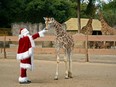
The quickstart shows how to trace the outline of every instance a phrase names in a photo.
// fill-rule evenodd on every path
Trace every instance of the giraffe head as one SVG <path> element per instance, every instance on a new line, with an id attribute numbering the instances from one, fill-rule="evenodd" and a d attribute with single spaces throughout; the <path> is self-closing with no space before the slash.
<path id="1" fill-rule="evenodd" d="M 101 20 L 103 19 L 103 14 L 101 10 L 99 9 L 97 9 L 96 12 L 97 16 L 98 14 L 98 19 Z"/>
<path id="2" fill-rule="evenodd" d="M 55 20 L 53 17 L 48 18 L 50 17 L 44 17 L 46 28 L 46 29 L 50 29 L 50 28 Z"/>

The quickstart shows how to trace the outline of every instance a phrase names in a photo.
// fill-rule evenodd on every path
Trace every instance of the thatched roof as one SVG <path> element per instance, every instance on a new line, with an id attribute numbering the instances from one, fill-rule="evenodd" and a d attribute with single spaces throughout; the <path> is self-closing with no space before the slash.
<path id="1" fill-rule="evenodd" d="M 70 18 L 69 20 L 65 22 L 66 26 L 67 26 L 67 30 L 78 30 L 78 19 L 76 18 Z M 101 29 L 101 24 L 99 20 L 95 19 L 94 18 L 92 22 L 93 30 L 97 30 L 100 31 Z M 81 28 L 87 24 L 88 20 L 89 19 L 81 18 Z"/>

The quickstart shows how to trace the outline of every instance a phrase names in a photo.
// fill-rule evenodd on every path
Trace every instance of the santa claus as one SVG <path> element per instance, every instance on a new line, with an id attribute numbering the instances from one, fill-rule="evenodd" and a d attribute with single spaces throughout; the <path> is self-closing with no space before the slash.
<path id="1" fill-rule="evenodd" d="M 20 29 L 19 38 L 19 42 L 17 54 L 17 59 L 20 60 L 20 72 L 19 83 L 22 84 L 27 84 L 32 82 L 28 79 L 26 71 L 28 70 L 26 69 L 28 69 L 32 70 L 33 66 L 33 49 L 35 46 L 34 39 L 38 38 L 39 37 L 44 37 L 44 33 L 48 30 L 43 29 L 42 31 L 38 32 L 35 34 L 31 36 L 29 33 L 29 32 L 26 28 L 22 28 Z"/>

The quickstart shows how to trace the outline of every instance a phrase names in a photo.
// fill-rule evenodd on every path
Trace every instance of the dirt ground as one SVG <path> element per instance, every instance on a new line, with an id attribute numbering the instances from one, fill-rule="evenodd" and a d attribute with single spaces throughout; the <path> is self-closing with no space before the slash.
<path id="1" fill-rule="evenodd" d="M 50 55 L 46 54 L 44 55 L 39 55 L 39 57 L 36 57 L 34 61 L 34 71 L 29 71 L 28 69 L 28 76 L 32 82 L 33 83 L 27 84 L 23 84 L 23 85 L 18 83 L 19 69 L 19 61 L 18 61 L 14 58 L 8 58 L 6 59 L 0 58 L 0 87 L 116 87 L 116 56 L 110 57 L 112 56 L 102 56 L 102 58 L 98 57 L 100 56 L 95 56 L 92 58 L 93 56 L 91 56 L 90 62 L 85 62 L 84 56 L 74 55 L 73 58 L 73 64 L 72 62 L 73 70 L 72 68 L 73 74 L 73 78 L 71 79 L 64 79 L 64 74 L 65 70 L 64 63 L 63 61 L 60 62 L 59 71 L 59 80 L 54 80 L 55 71 L 56 65 L 55 57 L 54 55 Z"/>

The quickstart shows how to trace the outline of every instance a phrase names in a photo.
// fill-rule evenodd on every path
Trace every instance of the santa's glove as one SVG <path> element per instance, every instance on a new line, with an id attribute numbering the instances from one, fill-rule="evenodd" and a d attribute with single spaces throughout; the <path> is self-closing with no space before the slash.
<path id="1" fill-rule="evenodd" d="M 46 32 L 49 30 L 45 30 L 45 27 L 44 29 L 40 31 L 38 32 L 40 37 L 44 37 L 45 32 Z"/>

